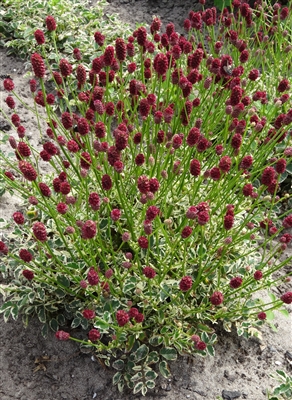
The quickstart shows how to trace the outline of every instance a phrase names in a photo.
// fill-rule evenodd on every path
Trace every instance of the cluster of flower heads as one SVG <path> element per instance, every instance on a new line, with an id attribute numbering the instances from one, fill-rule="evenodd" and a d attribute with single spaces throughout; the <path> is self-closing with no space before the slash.
<path id="1" fill-rule="evenodd" d="M 246 41 L 239 38 L 237 33 L 230 28 L 235 17 L 225 9 L 219 19 L 223 27 L 221 37 L 214 45 L 214 55 L 208 55 L 202 43 L 196 43 L 191 36 L 178 35 L 173 23 L 167 24 L 165 33 L 161 33 L 161 21 L 155 17 L 150 27 L 151 41 L 144 26 L 139 28 L 127 39 L 117 38 L 114 45 L 106 45 L 104 34 L 95 31 L 94 38 L 101 54 L 93 59 L 89 71 L 82 63 L 82 54 L 75 48 L 73 53 L 77 66 L 62 58 L 59 63 L 59 71 L 52 72 L 58 98 L 65 96 L 66 82 L 76 80 L 77 98 L 85 111 L 81 113 L 64 111 L 59 120 L 49 119 L 46 132 L 48 139 L 39 153 L 40 160 L 48 162 L 62 159 L 62 170 L 53 178 L 51 185 L 40 181 L 37 170 L 33 165 L 31 147 L 26 143 L 25 129 L 18 114 L 12 114 L 11 121 L 17 131 L 19 142 L 11 135 L 8 141 L 14 150 L 18 165 L 18 170 L 26 180 L 37 184 L 38 196 L 29 197 L 29 204 L 36 205 L 45 198 L 54 198 L 56 212 L 62 217 L 69 213 L 77 201 L 71 180 L 72 172 L 72 160 L 78 160 L 78 167 L 74 166 L 80 179 L 86 178 L 93 169 L 99 171 L 100 191 L 90 191 L 84 199 L 92 214 L 92 219 L 76 222 L 76 226 L 67 225 L 65 233 L 71 235 L 77 233 L 85 241 L 94 240 L 98 233 L 98 225 L 95 213 L 99 212 L 103 204 L 108 205 L 111 199 L 104 195 L 113 189 L 114 175 L 125 173 L 129 147 L 138 149 L 134 157 L 135 167 L 141 171 L 146 164 L 154 165 L 156 149 L 165 148 L 165 153 L 176 157 L 171 171 L 161 170 L 159 177 L 142 172 L 135 181 L 135 190 L 141 204 L 145 205 L 143 225 L 143 234 L 137 235 L 136 241 L 139 249 L 148 249 L 156 220 L 164 218 L 163 212 L 154 202 L 170 172 L 174 175 L 182 175 L 185 167 L 178 157 L 182 148 L 193 149 L 192 157 L 188 160 L 187 171 L 191 179 L 202 178 L 215 182 L 223 180 L 235 165 L 245 179 L 242 191 L 244 197 L 258 198 L 258 192 L 251 182 L 245 182 L 251 177 L 254 160 L 252 155 L 241 151 L 248 125 L 255 134 L 266 133 L 259 143 L 283 142 L 289 133 L 288 126 L 292 121 L 292 109 L 278 115 L 268 130 L 266 117 L 260 117 L 254 104 L 259 101 L 264 105 L 269 101 L 266 91 L 255 90 L 249 95 L 246 89 L 247 83 L 255 83 L 260 78 L 260 71 L 255 68 L 244 70 L 250 56 Z M 213 97 L 219 96 L 226 90 L 225 113 L 229 120 L 227 141 L 213 143 L 212 134 L 204 132 L 202 118 L 194 118 L 203 98 L 193 95 L 200 84 L 206 91 L 213 87 Z M 260 184 L 273 196 L 278 189 L 278 177 L 285 172 L 288 160 L 292 158 L 292 147 L 287 147 L 282 158 L 269 160 L 269 165 L 261 171 Z M 190 207 L 184 212 L 189 224 L 181 227 L 180 235 L 182 239 L 190 238 L 196 225 L 205 226 L 212 217 L 209 201 L 203 201 Z M 202 27 L 215 25 L 217 18 L 216 8 L 199 12 L 190 12 L 184 23 L 185 32 L 200 31 Z M 80 287 L 83 291 L 92 286 L 99 286 L 103 292 L 110 292 L 110 280 L 114 273 L 111 268 L 103 272 L 91 266 L 85 279 L 80 280 Z M 179 94 L 180 103 L 161 101 L 149 84 L 152 80 L 162 83 L 168 79 L 170 84 Z M 117 323 L 121 328 L 127 324 L 142 323 L 145 317 L 135 306 L 127 310 L 119 310 L 116 314 Z M 38 89 L 38 81 L 30 79 L 30 89 L 36 103 L 42 107 L 55 104 L 55 93 L 46 94 Z M 281 105 L 290 101 L 290 82 L 286 77 L 276 83 L 274 102 Z M 148 145 L 151 155 L 147 154 L 143 146 L 148 138 L 143 130 L 135 126 L 130 114 L 137 116 L 143 121 L 151 121 L 155 134 Z M 44 60 L 38 52 L 30 57 L 35 78 L 44 79 L 47 72 Z M 236 11 L 245 21 L 248 27 L 252 26 L 252 10 L 247 3 L 234 0 L 233 5 Z M 222 225 L 227 232 L 234 227 L 236 214 L 235 205 L 229 203 L 224 211 Z M 129 103 L 122 99 L 111 102 L 107 95 L 107 87 L 114 85 L 121 87 L 124 83 Z M 48 238 L 47 229 L 43 222 L 32 223 L 32 236 L 40 242 L 46 242 Z M 278 20 L 287 19 L 288 8 L 274 9 L 274 17 L 269 35 L 273 36 Z M 179 281 L 179 289 L 186 293 L 193 288 L 193 278 L 187 274 Z M 224 294 L 216 289 L 209 298 L 212 307 L 220 306 L 224 301 Z M 125 216 L 123 210 L 114 206 L 109 213 L 112 223 L 119 223 Z M 235 60 L 228 54 L 223 53 L 225 40 L 238 51 L 238 65 L 234 66 Z M 229 289 L 238 290 L 244 283 L 242 276 L 233 276 L 228 283 Z M 19 257 L 26 265 L 33 261 L 34 255 L 26 249 L 20 249 Z M 274 236 L 278 230 L 270 220 L 260 222 L 260 226 Z M 157 274 L 153 266 L 146 266 L 141 270 L 145 278 L 154 280 Z M 17 212 L 13 214 L 13 221 L 20 226 L 26 223 L 23 213 Z M 4 101 L 11 110 L 15 110 L 17 104 L 11 92 Z M 283 250 L 292 239 L 292 234 L 285 233 L 279 238 Z M 35 39 L 40 46 L 46 41 L 44 32 L 39 29 L 35 31 Z M 105 121 L 116 116 L 120 121 L 111 133 Z M 192 338 L 197 350 L 204 350 L 207 345 L 194 334 Z M 206 159 L 212 150 L 216 156 L 216 163 L 206 170 Z M 54 18 L 50 16 L 46 20 L 47 30 L 53 32 L 57 27 Z M 287 215 L 282 222 L 282 229 L 292 228 L 292 215 Z M 93 309 L 84 309 L 83 314 L 84 319 L 93 320 L 96 315 Z M 127 269 L 131 268 L 132 253 L 127 252 L 122 266 Z M 14 82 L 8 78 L 4 80 L 5 91 L 14 92 Z M 100 339 L 100 332 L 93 328 L 88 335 L 92 342 Z M 292 293 L 288 292 L 281 296 L 283 303 L 292 304 Z M 35 277 L 33 271 L 24 268 L 23 276 L 30 281 Z M 59 331 L 55 334 L 59 340 L 69 340 L 69 333 Z M 0 253 L 7 255 L 10 249 L 0 240 Z M 262 280 L 264 273 L 257 269 L 253 276 L 256 281 Z M 142 52 L 142 66 L 138 68 L 134 57 Z M 131 234 L 123 231 L 122 242 L 131 241 Z M 15 175 L 10 171 L 5 171 L 6 178 L 15 180 Z M 108 165 L 104 171 L 99 162 L 99 155 Z M 172 132 L 175 123 L 178 119 L 181 131 Z M 256 37 L 259 42 L 267 40 L 257 31 Z M 126 75 L 122 83 L 119 73 L 122 69 Z M 260 312 L 257 318 L 266 319 L 266 313 Z M 92 149 L 87 148 L 88 138 L 92 139 Z M 164 224 L 171 226 L 173 222 L 169 218 Z M 139 79 L 135 79 L 136 70 L 140 73 Z M 283 51 L 290 52 L 288 46 Z M 251 222 L 250 229 L 255 227 Z"/>

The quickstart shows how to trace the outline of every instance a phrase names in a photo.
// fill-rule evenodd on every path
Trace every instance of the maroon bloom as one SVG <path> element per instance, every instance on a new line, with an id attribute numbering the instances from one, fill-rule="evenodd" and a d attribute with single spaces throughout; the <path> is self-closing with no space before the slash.
<path id="1" fill-rule="evenodd" d="M 40 78 L 44 78 L 45 74 L 45 65 L 43 60 L 41 56 L 37 53 L 33 53 L 31 57 L 31 62 L 34 73 L 36 77 Z"/>
<path id="2" fill-rule="evenodd" d="M 230 280 L 229 284 L 231 288 L 236 289 L 240 287 L 241 286 L 243 281 L 242 278 L 238 276 L 239 277 L 234 277 Z"/>
<path id="3" fill-rule="evenodd" d="M 3 83 L 4 89 L 8 91 L 12 91 L 14 88 L 14 82 L 11 80 L 13 79 L 7 78 L 5 79 L 4 79 Z"/>
<path id="4" fill-rule="evenodd" d="M 65 77 L 69 76 L 72 73 L 73 69 L 72 65 L 69 62 L 69 61 L 63 58 L 62 58 L 59 63 L 59 68 L 62 76 Z"/>
<path id="5" fill-rule="evenodd" d="M 91 267 L 89 270 L 88 275 L 87 273 L 87 277 L 88 283 L 92 286 L 97 285 L 99 281 L 99 277 L 97 273 L 94 268 L 95 267 Z"/>
<path id="6" fill-rule="evenodd" d="M 154 220 L 157 215 L 159 215 L 160 211 L 159 208 L 153 205 L 154 206 L 149 206 L 146 212 L 146 216 L 147 220 L 151 221 Z"/>
<path id="7" fill-rule="evenodd" d="M 254 278 L 255 280 L 259 280 L 262 279 L 263 275 L 262 271 L 258 270 L 256 270 L 254 274 Z"/>
<path id="8" fill-rule="evenodd" d="M 266 167 L 263 172 L 262 175 L 261 179 L 261 183 L 266 186 L 270 186 L 274 180 L 275 178 L 275 169 L 272 167 Z"/>
<path id="9" fill-rule="evenodd" d="M 129 321 L 129 316 L 127 312 L 123 310 L 119 310 L 118 312 L 117 310 L 116 317 L 118 325 L 122 327 L 122 326 L 126 325 Z"/>
<path id="10" fill-rule="evenodd" d="M 143 249 L 147 249 L 148 247 L 148 239 L 144 236 L 140 236 L 138 239 L 138 243 L 139 247 Z"/>
<path id="11" fill-rule="evenodd" d="M 100 198 L 98 194 L 94 192 L 91 192 L 89 196 L 88 201 L 93 210 L 99 210 L 100 206 Z"/>
<path id="12" fill-rule="evenodd" d="M 94 33 L 94 37 L 95 41 L 99 46 L 103 46 L 105 38 L 105 36 L 101 33 L 98 31 Z"/>
<path id="13" fill-rule="evenodd" d="M 231 158 L 228 156 L 224 156 L 220 159 L 219 164 L 219 168 L 222 172 L 226 173 L 230 170 L 232 162 Z"/>
<path id="14" fill-rule="evenodd" d="M 223 302 L 224 298 L 223 294 L 219 291 L 215 291 L 210 298 L 211 305 L 212 304 L 216 306 L 219 305 Z"/>
<path id="15" fill-rule="evenodd" d="M 36 172 L 30 163 L 25 161 L 20 161 L 18 165 L 20 170 L 26 180 L 32 181 L 36 180 L 37 176 L 37 174 Z"/>
<path id="16" fill-rule="evenodd" d="M 7 255 L 8 253 L 8 248 L 4 242 L 0 240 L 0 253 L 4 253 L 2 254 Z"/>
<path id="17" fill-rule="evenodd" d="M 101 183 L 102 183 L 102 188 L 105 190 L 110 190 L 112 187 L 112 181 L 109 175 L 108 174 L 104 174 L 106 175 L 103 175 Z"/>
<path id="18" fill-rule="evenodd" d="M 45 197 L 50 197 L 51 195 L 51 191 L 50 189 L 45 183 L 41 182 L 38 184 L 41 194 Z"/>
<path id="19" fill-rule="evenodd" d="M 30 270 L 26 269 L 22 271 L 22 275 L 28 280 L 31 281 L 34 277 L 34 273 Z"/>
<path id="20" fill-rule="evenodd" d="M 148 177 L 144 175 L 143 175 L 138 178 L 137 185 L 140 192 L 146 194 L 150 191 L 150 185 Z"/>
<path id="21" fill-rule="evenodd" d="M 204 351 L 206 348 L 206 343 L 202 341 L 198 341 L 196 344 L 196 349 L 201 350 L 199 351 Z"/>
<path id="22" fill-rule="evenodd" d="M 261 320 L 265 320 L 267 316 L 265 312 L 261 312 L 259 313 L 258 314 L 258 319 Z"/>
<path id="23" fill-rule="evenodd" d="M 201 168 L 199 160 L 195 159 L 193 159 L 190 164 L 190 171 L 191 175 L 195 176 L 196 177 L 200 175 L 201 169 Z"/>
<path id="24" fill-rule="evenodd" d="M 45 37 L 43 31 L 39 29 L 38 29 L 34 32 L 34 36 L 38 45 L 41 45 L 45 43 Z"/>
<path id="25" fill-rule="evenodd" d="M 19 256 L 23 261 L 28 263 L 33 260 L 33 256 L 32 255 L 29 251 L 25 249 L 21 249 L 19 252 Z"/>
<path id="26" fill-rule="evenodd" d="M 56 30 L 56 22 L 53 16 L 50 15 L 46 17 L 46 26 L 48 30 L 48 31 L 52 31 Z"/>
<path id="27" fill-rule="evenodd" d="M 13 214 L 13 219 L 15 223 L 19 225 L 23 225 L 25 221 L 23 214 L 20 212 L 16 212 L 14 213 Z"/>
<path id="28" fill-rule="evenodd" d="M 154 193 L 158 191 L 160 185 L 158 179 L 156 178 L 150 178 L 149 183 L 150 189 L 149 189 L 151 193 Z"/>
<path id="29" fill-rule="evenodd" d="M 292 226 L 292 214 L 291 214 L 286 217 L 284 219 L 282 223 L 283 227 L 286 228 L 291 228 Z"/>
<path id="30" fill-rule="evenodd" d="M 292 302 L 292 292 L 285 292 L 287 293 L 283 294 L 280 298 L 283 302 L 287 304 L 291 304 Z"/>
<path id="31" fill-rule="evenodd" d="M 58 212 L 59 213 L 63 215 L 66 214 L 67 210 L 68 212 L 68 208 L 67 204 L 66 204 L 62 202 L 61 202 L 59 203 L 58 203 L 56 208 Z"/>
<path id="32" fill-rule="evenodd" d="M 47 234 L 45 225 L 41 222 L 35 222 L 32 227 L 33 233 L 36 239 L 42 242 L 45 242 L 47 239 Z"/>
<path id="33" fill-rule="evenodd" d="M 191 276 L 184 276 L 181 280 L 179 284 L 179 287 L 181 291 L 186 292 L 190 289 L 191 289 L 193 282 Z"/>
<path id="34" fill-rule="evenodd" d="M 28 157 L 32 154 L 31 153 L 29 146 L 24 142 L 19 142 L 17 147 L 17 151 L 20 156 L 23 157 Z"/>
<path id="35" fill-rule="evenodd" d="M 285 172 L 286 168 L 286 160 L 282 158 L 278 160 L 275 166 L 275 169 L 278 174 L 281 174 Z"/>
<path id="36" fill-rule="evenodd" d="M 184 227 L 181 233 L 181 237 L 184 239 L 189 237 L 192 233 L 192 228 L 189 226 L 185 226 L 187 227 Z"/>
<path id="37" fill-rule="evenodd" d="M 94 311 L 89 309 L 84 309 L 86 310 L 83 310 L 82 314 L 85 319 L 90 320 L 94 318 L 95 317 L 95 313 Z"/>
<path id="38" fill-rule="evenodd" d="M 94 329 L 91 329 L 88 333 L 88 337 L 90 341 L 94 342 L 100 339 L 101 335 L 99 331 L 98 330 L 93 328 Z"/>
<path id="39" fill-rule="evenodd" d="M 156 272 L 155 271 L 152 267 L 148 266 L 147 266 L 143 268 L 143 273 L 147 278 L 152 279 L 156 276 Z"/>
<path id="40" fill-rule="evenodd" d="M 91 220 L 88 220 L 82 225 L 81 230 L 81 237 L 86 240 L 94 238 L 96 234 L 96 224 L 95 222 Z"/>

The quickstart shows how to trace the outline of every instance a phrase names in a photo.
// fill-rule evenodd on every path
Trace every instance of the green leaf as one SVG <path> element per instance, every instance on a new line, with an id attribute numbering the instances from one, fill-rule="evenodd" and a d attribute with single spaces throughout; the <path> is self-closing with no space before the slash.
<path id="1" fill-rule="evenodd" d="M 39 319 L 41 323 L 45 323 L 46 321 L 46 315 L 45 308 L 44 306 L 40 306 L 38 309 L 37 314 Z"/>
<path id="2" fill-rule="evenodd" d="M 155 381 L 151 380 L 147 380 L 149 381 L 146 381 L 146 384 L 147 388 L 152 389 L 154 389 L 155 385 Z"/>
<path id="3" fill-rule="evenodd" d="M 81 323 L 81 318 L 75 317 L 72 322 L 71 324 L 71 328 L 73 328 L 73 329 L 78 327 Z"/>
<path id="4" fill-rule="evenodd" d="M 175 349 L 169 347 L 165 347 L 160 350 L 160 355 L 164 358 L 169 361 L 171 360 L 172 361 L 177 359 L 177 353 Z"/>
<path id="5" fill-rule="evenodd" d="M 57 318 L 56 319 L 58 324 L 62 326 L 65 325 L 66 321 L 64 315 L 62 314 L 58 314 Z"/>
<path id="6" fill-rule="evenodd" d="M 282 183 L 287 178 L 288 174 L 288 172 L 286 171 L 280 175 L 279 183 Z"/>
<path id="7" fill-rule="evenodd" d="M 138 362 L 145 358 L 148 354 L 149 352 L 149 348 L 144 344 L 137 349 L 134 355 L 135 358 L 134 359 L 135 362 Z"/>
<path id="8" fill-rule="evenodd" d="M 155 371 L 151 370 L 149 371 L 147 371 L 145 375 L 146 378 L 150 380 L 154 380 L 156 379 L 158 375 Z"/>
<path id="9" fill-rule="evenodd" d="M 142 378 L 143 374 L 142 376 L 142 372 L 137 372 L 136 374 L 131 377 L 131 381 L 133 382 L 138 380 Z"/>
<path id="10" fill-rule="evenodd" d="M 275 316 L 276 315 L 272 312 L 274 311 L 268 310 L 266 312 L 266 317 L 267 321 L 271 321 L 274 320 Z"/>
<path id="11" fill-rule="evenodd" d="M 209 355 L 213 357 L 215 356 L 215 351 L 213 346 L 208 344 L 206 348 Z"/>
<path id="12" fill-rule="evenodd" d="M 112 363 L 112 367 L 117 370 L 122 371 L 124 369 L 125 365 L 123 360 L 119 359 L 117 360 Z"/>
<path id="13" fill-rule="evenodd" d="M 287 174 L 292 174 L 292 163 L 288 164 L 286 167 L 286 171 L 289 173 Z"/>
<path id="14" fill-rule="evenodd" d="M 163 340 L 163 337 L 161 336 L 152 336 L 149 340 L 149 344 L 150 344 L 155 347 L 156 347 L 162 344 Z"/>
<path id="15" fill-rule="evenodd" d="M 11 308 L 7 308 L 9 309 L 6 309 L 3 315 L 4 320 L 5 324 L 8 320 L 10 315 Z"/>
<path id="16" fill-rule="evenodd" d="M 143 382 L 139 382 L 134 386 L 133 393 L 134 394 L 135 394 L 142 390 L 143 386 L 144 386 Z"/>
<path id="17" fill-rule="evenodd" d="M 159 360 L 159 356 L 157 352 L 155 351 L 153 351 L 148 354 L 146 362 L 148 366 L 149 365 L 150 365 L 158 362 Z"/>
<path id="18" fill-rule="evenodd" d="M 135 337 L 134 335 L 130 335 L 128 338 L 127 346 L 127 350 L 128 352 L 131 351 L 135 342 Z"/>
<path id="19" fill-rule="evenodd" d="M 58 275 L 57 278 L 57 282 L 63 286 L 64 287 L 65 287 L 69 288 L 70 286 L 70 282 L 68 278 L 66 276 L 62 275 Z"/>
<path id="20" fill-rule="evenodd" d="M 167 379 L 170 378 L 171 375 L 167 362 L 163 360 L 159 364 L 159 370 L 162 376 Z"/>
<path id="21" fill-rule="evenodd" d="M 122 373 L 121 372 L 117 372 L 113 377 L 112 383 L 114 384 L 112 385 L 116 385 L 120 380 L 122 376 Z"/>
<path id="22" fill-rule="evenodd" d="M 106 331 L 107 330 L 109 329 L 109 324 L 106 322 L 100 319 L 100 320 L 95 321 L 94 326 L 95 328 Z"/>
<path id="23" fill-rule="evenodd" d="M 11 309 L 10 311 L 11 313 L 12 318 L 15 320 L 16 320 L 18 316 L 19 308 L 18 309 L 17 305 L 14 305 Z"/>
<path id="24" fill-rule="evenodd" d="M 47 338 L 48 337 L 49 327 L 47 323 L 45 324 L 44 324 L 42 328 L 41 333 L 44 338 Z"/>
<path id="25" fill-rule="evenodd" d="M 49 325 L 52 331 L 53 330 L 55 332 L 57 332 L 59 329 L 59 325 L 56 319 L 54 318 L 53 318 L 49 321 Z"/>
<path id="26" fill-rule="evenodd" d="M 276 370 L 276 373 L 282 377 L 286 380 L 287 376 L 285 372 L 281 370 Z"/>
<path id="27" fill-rule="evenodd" d="M 7 302 L 6 302 L 2 305 L 0 309 L 0 313 L 2 313 L 9 308 L 10 308 L 12 307 L 14 303 L 10 301 L 9 301 Z"/>
<path id="28" fill-rule="evenodd" d="M 288 310 L 284 309 L 279 309 L 278 311 L 282 313 L 284 316 L 288 318 L 289 317 L 289 313 Z"/>

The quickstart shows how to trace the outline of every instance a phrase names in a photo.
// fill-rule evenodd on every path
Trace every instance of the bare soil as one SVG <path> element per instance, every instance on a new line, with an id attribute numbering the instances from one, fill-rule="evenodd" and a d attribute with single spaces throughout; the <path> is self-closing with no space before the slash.
<path id="1" fill-rule="evenodd" d="M 94 355 L 81 353 L 78 345 L 72 342 L 58 342 L 51 331 L 46 341 L 40 334 L 41 325 L 36 319 L 25 329 L 20 321 L 0 322 L 0 400 L 60 400 L 64 399 L 77 400 L 101 399 L 105 400 L 140 399 L 140 395 L 133 396 L 128 392 L 120 394 L 111 382 L 114 371 L 105 367 Z M 202 359 L 197 354 L 194 358 L 180 357 L 178 361 L 171 364 L 172 379 L 160 379 L 154 391 L 146 395 L 148 399 L 181 400 L 185 399 L 196 400 L 202 399 L 215 400 L 224 393 L 224 399 L 233 398 L 237 390 L 239 399 L 262 400 L 267 399 L 266 390 L 277 384 L 269 377 L 277 368 L 291 373 L 291 367 L 285 355 L 287 351 L 292 353 L 292 327 L 291 306 L 289 306 L 290 317 L 286 318 L 277 312 L 274 322 L 278 330 L 274 332 L 266 324 L 262 330 L 262 339 L 245 340 L 234 333 L 219 332 L 215 358 Z M 118 12 L 122 20 L 132 24 L 152 21 L 152 15 L 160 16 L 164 24 L 175 21 L 177 31 L 181 29 L 182 22 L 190 10 L 201 8 L 197 1 L 146 0 L 108 0 L 107 13 Z M 21 94 L 28 97 L 29 90 L 23 62 L 13 57 L 7 57 L 4 49 L 0 49 L 0 74 L 14 73 L 14 82 Z M 0 199 L 0 218 L 8 218 L 20 205 L 19 199 L 6 193 Z M 40 139 L 37 134 L 36 123 L 32 116 L 28 113 L 24 115 L 27 132 L 37 144 Z M 4 101 L 5 95 L 1 86 L 0 91 L 0 107 L 8 111 Z M 74 330 L 74 334 L 85 338 L 85 333 Z M 291 244 L 284 256 L 291 255 Z M 284 290 L 280 286 L 277 295 Z M 1 137 L 6 133 L 0 130 Z M 0 115 L 0 125 L 3 120 Z M 291 269 L 291 265 L 285 268 Z"/>

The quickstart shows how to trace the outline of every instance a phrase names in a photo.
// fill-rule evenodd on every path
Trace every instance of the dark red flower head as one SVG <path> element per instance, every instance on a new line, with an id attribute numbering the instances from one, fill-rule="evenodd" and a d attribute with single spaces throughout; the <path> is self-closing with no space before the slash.
<path id="1" fill-rule="evenodd" d="M 90 220 L 88 220 L 82 225 L 81 230 L 81 237 L 86 240 L 94 238 L 96 234 L 96 224 L 94 221 Z"/>
<path id="2" fill-rule="evenodd" d="M 34 32 L 34 36 L 36 40 L 37 44 L 41 45 L 45 43 L 45 37 L 43 31 L 39 29 L 38 29 Z"/>
<path id="3" fill-rule="evenodd" d="M 14 213 L 13 214 L 13 218 L 14 222 L 20 225 L 23 225 L 25 221 L 23 214 L 20 212 L 16 212 Z"/>
<path id="4" fill-rule="evenodd" d="M 46 26 L 48 30 L 48 31 L 52 31 L 56 30 L 56 22 L 53 16 L 50 15 L 46 17 Z"/>
<path id="5" fill-rule="evenodd" d="M 26 180 L 32 181 L 36 180 L 37 176 L 37 174 L 36 172 L 30 163 L 26 161 L 20 161 L 18 165 L 19 165 L 19 168 Z"/>
<path id="6" fill-rule="evenodd" d="M 33 256 L 32 255 L 29 251 L 25 249 L 21 249 L 19 252 L 19 256 L 23 261 L 28 263 L 33 260 Z"/>
<path id="7" fill-rule="evenodd" d="M 147 32 L 145 27 L 139 27 L 137 31 L 137 42 L 140 46 L 144 46 L 146 45 L 147 37 Z"/>
<path id="8" fill-rule="evenodd" d="M 103 46 L 105 38 L 105 36 L 101 33 L 98 31 L 94 33 L 94 37 L 95 41 L 99 46 Z"/>
<path id="9" fill-rule="evenodd" d="M 216 306 L 221 304 L 223 302 L 224 298 L 223 294 L 219 291 L 215 291 L 210 298 L 210 300 L 211 304 L 216 305 Z"/>
<path id="10" fill-rule="evenodd" d="M 115 50 L 113 46 L 107 46 L 104 53 L 103 57 L 103 61 L 105 66 L 111 66 L 114 60 L 114 54 Z"/>
<path id="11" fill-rule="evenodd" d="M 235 289 L 239 288 L 242 284 L 243 281 L 241 277 L 237 276 L 238 277 L 234 277 L 230 280 L 229 284 L 231 288 Z"/>
<path id="12" fill-rule="evenodd" d="M 117 310 L 116 317 L 118 325 L 122 327 L 122 326 L 126 325 L 129 321 L 129 316 L 127 312 L 123 310 L 119 310 L 118 312 Z"/>
<path id="13" fill-rule="evenodd" d="M 179 287 L 181 291 L 186 292 L 190 289 L 191 289 L 193 282 L 191 276 L 184 276 L 181 280 L 179 284 Z"/>
<path id="14" fill-rule="evenodd" d="M 63 77 L 67 77 L 68 76 L 72 73 L 73 69 L 72 65 L 66 59 L 62 58 L 59 63 L 59 66 L 61 74 Z"/>
<path id="15" fill-rule="evenodd" d="M 47 234 L 45 225 L 41 222 L 35 222 L 32 227 L 33 233 L 36 239 L 42 242 L 45 242 L 47 239 Z"/>
<path id="16" fill-rule="evenodd" d="M 14 88 L 14 82 L 11 80 L 13 79 L 7 78 L 5 79 L 4 79 L 3 83 L 4 89 L 8 91 L 12 91 Z"/>
<path id="17" fill-rule="evenodd" d="M 155 271 L 152 267 L 148 266 L 147 266 L 143 268 L 143 273 L 147 278 L 152 279 L 156 276 L 156 272 Z"/>
<path id="18" fill-rule="evenodd" d="M 44 78 L 45 74 L 45 65 L 43 60 L 41 56 L 37 53 L 33 53 L 31 57 L 31 62 L 34 73 L 36 77 L 40 78 Z"/>
<path id="19" fill-rule="evenodd" d="M 22 271 L 22 274 L 26 279 L 30 281 L 31 280 L 34 278 L 34 273 L 31 271 L 26 269 Z"/>

